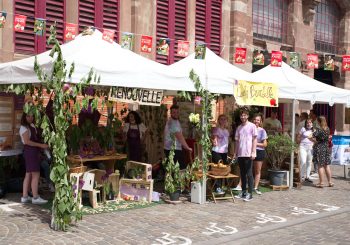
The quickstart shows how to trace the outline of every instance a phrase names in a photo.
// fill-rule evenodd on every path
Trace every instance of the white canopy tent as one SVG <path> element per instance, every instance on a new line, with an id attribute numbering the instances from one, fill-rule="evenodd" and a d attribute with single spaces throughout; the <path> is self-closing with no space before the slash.
<path id="1" fill-rule="evenodd" d="M 201 82 L 206 89 L 213 93 L 226 94 L 233 95 L 233 84 L 234 80 L 243 80 L 252 81 L 252 74 L 241 69 L 231 64 L 222 58 L 218 56 L 212 51 L 208 48 L 206 48 L 206 52 L 205 59 L 195 59 L 195 53 L 193 53 L 187 57 L 169 66 L 177 78 L 181 82 L 186 80 L 190 81 L 189 76 L 189 72 L 193 69 L 200 78 Z"/>
<path id="2" fill-rule="evenodd" d="M 74 61 L 75 65 L 75 71 L 73 74 L 71 82 L 78 83 L 82 78 L 86 76 L 91 68 L 101 77 L 101 81 L 100 85 L 142 88 L 154 89 L 173 90 L 177 91 L 179 90 L 194 91 L 193 83 L 189 80 L 184 80 L 180 83 L 171 73 L 169 67 L 143 57 L 129 50 L 121 48 L 116 42 L 110 43 L 102 39 L 102 33 L 96 29 L 92 35 L 80 35 L 74 40 L 61 46 L 63 57 L 67 62 L 68 68 Z M 35 56 L 16 61 L 0 64 L 0 84 L 33 83 L 39 83 L 38 79 L 34 71 L 34 62 Z M 48 73 L 51 69 L 53 59 L 49 56 L 50 50 L 41 54 L 37 55 L 38 62 Z"/>

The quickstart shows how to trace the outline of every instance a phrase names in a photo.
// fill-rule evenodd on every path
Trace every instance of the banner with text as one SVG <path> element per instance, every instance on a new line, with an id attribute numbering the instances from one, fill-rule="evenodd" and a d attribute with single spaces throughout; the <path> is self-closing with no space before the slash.
<path id="1" fill-rule="evenodd" d="M 234 85 L 234 96 L 238 105 L 252 105 L 272 107 L 278 107 L 278 87 L 276 84 L 268 83 L 251 82 L 242 80 L 235 80 Z"/>
<path id="2" fill-rule="evenodd" d="M 160 104 L 163 98 L 163 90 L 147 89 L 136 88 L 118 87 L 113 87 L 115 88 L 111 88 L 108 100 L 113 101 L 129 103 L 135 103 L 143 105 L 161 106 L 160 105 Z"/>
<path id="3" fill-rule="evenodd" d="M 337 165 L 350 165 L 350 136 L 333 135 L 332 138 L 332 144 L 333 142 L 331 160 L 332 164 Z"/>

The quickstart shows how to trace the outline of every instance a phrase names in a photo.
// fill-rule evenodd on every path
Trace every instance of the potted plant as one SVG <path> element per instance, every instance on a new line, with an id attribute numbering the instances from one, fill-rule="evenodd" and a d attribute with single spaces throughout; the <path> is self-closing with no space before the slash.
<path id="1" fill-rule="evenodd" d="M 270 166 L 269 172 L 270 180 L 271 185 L 282 185 L 283 178 L 285 174 L 285 170 L 282 170 L 282 166 L 286 158 L 290 156 L 292 151 L 296 149 L 296 143 L 293 143 L 289 135 L 279 134 L 274 135 L 269 135 L 268 142 L 266 149 L 266 157 L 268 162 Z"/>

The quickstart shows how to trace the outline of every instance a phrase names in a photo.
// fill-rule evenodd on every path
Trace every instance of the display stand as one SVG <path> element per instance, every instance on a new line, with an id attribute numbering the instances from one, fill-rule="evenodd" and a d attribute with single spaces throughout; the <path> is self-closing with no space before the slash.
<path id="1" fill-rule="evenodd" d="M 231 187 L 235 178 L 239 178 L 239 176 L 231 174 L 229 174 L 225 176 L 219 176 L 208 174 L 207 176 L 209 181 L 208 186 L 209 187 L 208 190 L 214 201 L 216 203 L 217 200 L 225 200 L 232 199 L 233 202 L 235 202 L 234 195 L 233 195 Z M 220 179 L 222 184 L 222 187 L 227 190 L 226 191 L 224 195 L 220 195 L 216 194 L 214 189 L 216 184 Z M 228 196 L 225 195 L 228 194 Z"/>

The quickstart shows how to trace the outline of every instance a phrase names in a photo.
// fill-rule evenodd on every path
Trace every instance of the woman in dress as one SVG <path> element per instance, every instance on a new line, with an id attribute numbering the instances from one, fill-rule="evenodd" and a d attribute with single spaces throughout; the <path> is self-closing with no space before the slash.
<path id="1" fill-rule="evenodd" d="M 21 199 L 21 203 L 26 203 L 31 201 L 34 204 L 44 204 L 48 201 L 43 199 L 38 195 L 38 187 L 40 175 L 40 153 L 41 149 L 47 149 L 49 145 L 40 143 L 39 138 L 37 134 L 37 130 L 34 124 L 34 116 L 30 113 L 23 113 L 21 120 L 20 135 L 22 142 L 24 145 L 24 151 L 23 151 L 25 162 L 26 172 L 23 184 L 23 195 Z M 30 187 L 31 187 L 33 198 L 29 197 L 28 194 Z"/>
<path id="2" fill-rule="evenodd" d="M 298 133 L 299 150 L 300 158 L 300 163 L 302 180 L 312 183 L 312 182 L 309 177 L 310 177 L 312 161 L 313 157 L 312 155 L 313 149 L 313 144 L 314 144 L 312 140 L 310 140 L 310 137 L 312 137 L 313 131 L 313 123 L 311 118 L 307 118 L 305 121 L 304 125 L 300 130 Z"/>
<path id="3" fill-rule="evenodd" d="M 331 161 L 330 152 L 328 144 L 329 134 L 330 136 L 330 131 L 327 125 L 326 118 L 323 116 L 318 116 L 317 120 L 319 127 L 316 127 L 312 135 L 312 138 L 314 142 L 313 149 L 313 162 L 318 165 L 319 183 L 315 186 L 321 188 L 323 187 L 323 176 L 325 172 L 327 179 L 329 187 L 333 187 L 334 183 L 331 180 L 331 172 L 330 165 Z"/>
<path id="4" fill-rule="evenodd" d="M 147 129 L 143 123 L 142 124 L 141 118 L 137 112 L 135 111 L 130 111 L 127 116 L 126 118 L 124 127 L 123 131 L 125 139 L 126 139 L 128 152 L 128 158 L 129 160 L 141 162 L 142 158 L 142 145 L 144 141 Z"/>

